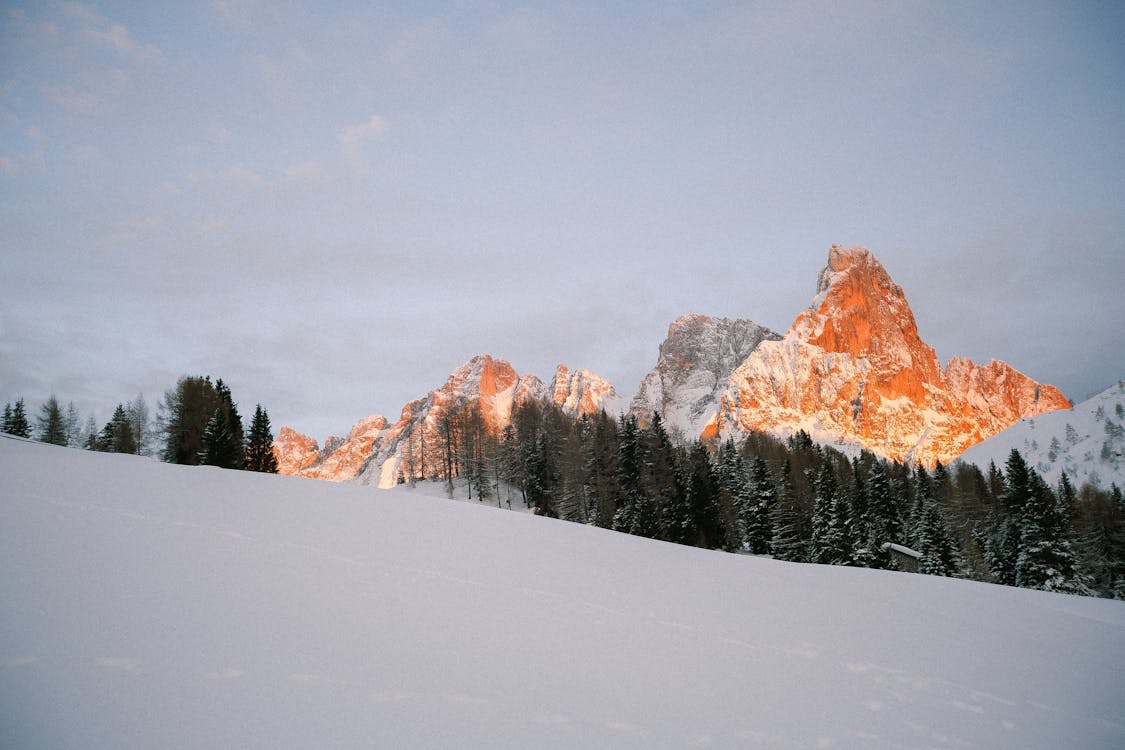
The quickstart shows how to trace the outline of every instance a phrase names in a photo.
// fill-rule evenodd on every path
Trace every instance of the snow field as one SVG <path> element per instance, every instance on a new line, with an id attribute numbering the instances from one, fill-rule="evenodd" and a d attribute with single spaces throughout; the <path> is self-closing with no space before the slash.
<path id="1" fill-rule="evenodd" d="M 907 574 L 795 564 L 676 546 L 564 522 L 426 496 L 422 488 L 394 490 L 166 464 L 0 438 L 0 748 L 404 747 L 421 748 L 839 747 L 1119 748 L 1125 745 L 1125 604 Z"/>

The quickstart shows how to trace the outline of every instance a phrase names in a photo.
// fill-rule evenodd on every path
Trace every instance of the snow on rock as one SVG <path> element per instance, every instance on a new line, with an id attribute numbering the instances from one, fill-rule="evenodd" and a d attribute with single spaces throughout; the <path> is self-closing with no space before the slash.
<path id="1" fill-rule="evenodd" d="M 282 427 L 273 446 L 273 450 L 278 463 L 280 473 L 287 474 L 296 474 L 318 460 L 319 447 L 315 439 L 297 432 L 289 427 Z"/>
<path id="2" fill-rule="evenodd" d="M 0 439 L 0 746 L 16 748 L 218 748 L 647 748 L 722 747 L 811 748 L 1120 748 L 1125 746 L 1125 603 L 891 572 L 797 564 L 671 545 L 566 522 L 397 491 L 197 467 Z"/>
<path id="3" fill-rule="evenodd" d="M 1087 482 L 1097 488 L 1108 489 L 1114 483 L 1125 490 L 1125 379 L 1072 408 L 1023 419 L 1000 433 L 966 450 L 958 459 L 985 468 L 992 462 L 1002 468 L 1012 449 L 1018 450 L 1028 464 L 1054 486 L 1065 470 L 1075 487 Z"/>
<path id="4" fill-rule="evenodd" d="M 593 415 L 604 409 L 609 414 L 621 413 L 623 404 L 612 383 L 593 372 L 585 369 L 573 371 L 560 363 L 556 369 L 555 376 L 548 390 L 551 395 L 552 402 L 568 414 L 575 416 Z"/>
<path id="5" fill-rule="evenodd" d="M 631 403 L 630 410 L 642 423 L 648 422 L 654 412 L 659 413 L 667 429 L 689 438 L 698 437 L 717 409 L 720 397 L 731 374 L 761 342 L 780 339 L 778 334 L 749 320 L 687 314 L 678 318 L 669 325 L 667 338 L 660 346 L 657 365 L 645 377 Z"/>
<path id="6" fill-rule="evenodd" d="M 933 466 L 936 461 L 947 463 L 969 448 L 1022 418 L 1071 406 L 1055 386 L 1040 384 L 996 359 L 984 366 L 956 357 L 943 369 L 932 347 L 922 341 L 905 295 L 870 251 L 864 248 L 832 246 L 827 267 L 821 271 L 813 304 L 799 315 L 783 339 L 763 341 L 731 375 L 716 418 L 705 428 L 704 436 L 726 435 L 754 430 L 787 435 L 803 429 L 820 441 L 851 443 L 891 459 Z"/>

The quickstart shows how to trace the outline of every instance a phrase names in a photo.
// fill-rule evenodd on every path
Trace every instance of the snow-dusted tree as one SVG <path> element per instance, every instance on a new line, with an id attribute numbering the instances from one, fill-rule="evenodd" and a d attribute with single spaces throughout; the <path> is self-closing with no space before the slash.
<path id="1" fill-rule="evenodd" d="M 842 565 L 850 563 L 852 558 L 847 508 L 839 490 L 835 473 L 830 460 L 826 460 L 823 464 L 816 482 L 811 541 L 812 561 L 817 563 Z"/>
<path id="2" fill-rule="evenodd" d="M 884 552 L 883 545 L 890 543 L 902 544 L 907 541 L 904 535 L 904 528 L 898 502 L 887 474 L 884 461 L 873 461 L 866 486 L 867 494 L 867 521 L 866 526 L 868 534 L 867 548 L 876 556 L 874 565 L 878 567 L 887 567 L 890 563 L 889 555 Z"/>
<path id="3" fill-rule="evenodd" d="M 63 414 L 56 397 L 52 394 L 42 405 L 37 421 L 38 432 L 37 439 L 42 442 L 62 446 L 67 445 L 67 437 Z"/>
<path id="4" fill-rule="evenodd" d="M 274 439 L 268 413 L 257 403 L 248 435 L 245 456 L 245 466 L 246 470 L 270 473 L 278 473 L 277 461 L 273 449 L 273 443 Z"/>
<path id="5" fill-rule="evenodd" d="M 1037 474 L 1032 472 L 1029 478 L 1029 497 L 1024 509 L 1021 528 L 1020 547 L 1015 570 L 1015 584 L 1022 587 L 1077 593 L 1090 593 L 1089 582 L 1080 570 L 1072 545 L 1070 517 L 1074 499 L 1073 488 L 1065 474 L 1060 482 L 1060 496 L 1056 496 Z"/>
<path id="6" fill-rule="evenodd" d="M 772 555 L 778 559 L 795 562 L 803 562 L 807 560 L 807 546 L 800 532 L 801 525 L 795 487 L 792 476 L 791 462 L 787 456 L 782 466 L 779 478 L 777 503 L 773 514 L 772 523 L 774 531 L 771 543 Z"/>
<path id="7" fill-rule="evenodd" d="M 751 466 L 749 486 L 751 490 L 750 513 L 746 514 L 746 541 L 750 551 L 756 554 L 771 554 L 774 535 L 774 519 L 778 502 L 777 491 L 765 460 L 759 455 L 754 458 Z"/>
<path id="8" fill-rule="evenodd" d="M 135 454 L 137 447 L 127 410 L 123 404 L 118 404 L 111 418 L 105 425 L 95 441 L 95 449 L 103 452 L 126 453 Z"/>
<path id="9" fill-rule="evenodd" d="M 962 557 L 957 542 L 943 511 L 935 500 L 926 497 L 924 501 L 915 542 L 917 550 L 923 554 L 919 562 L 919 572 L 932 575 L 959 577 L 963 571 Z"/>

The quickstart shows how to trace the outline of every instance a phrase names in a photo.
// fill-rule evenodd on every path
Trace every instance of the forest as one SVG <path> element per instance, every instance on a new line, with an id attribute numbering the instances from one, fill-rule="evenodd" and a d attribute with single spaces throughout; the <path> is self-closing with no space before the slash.
<path id="1" fill-rule="evenodd" d="M 958 463 L 928 469 L 880 459 L 866 450 L 851 458 L 799 432 L 785 440 L 759 433 L 717 444 L 672 439 L 655 412 L 643 422 L 631 415 L 614 418 L 604 413 L 574 419 L 553 405 L 531 400 L 515 407 L 510 424 L 494 430 L 474 402 L 464 401 L 441 413 L 434 430 L 414 428 L 404 436 L 397 482 L 464 481 L 477 501 L 511 506 L 513 498 L 539 514 L 680 544 L 765 555 L 789 561 L 895 569 L 1063 592 L 1125 599 L 1125 501 L 1118 485 L 1102 491 L 1087 485 L 1077 489 L 1065 475 L 1057 486 L 1050 486 L 1013 450 L 1003 467 Z"/>

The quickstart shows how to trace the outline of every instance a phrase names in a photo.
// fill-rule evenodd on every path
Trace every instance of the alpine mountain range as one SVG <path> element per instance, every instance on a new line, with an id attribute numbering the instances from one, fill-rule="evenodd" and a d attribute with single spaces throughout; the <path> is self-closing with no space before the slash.
<path id="1" fill-rule="evenodd" d="M 687 314 L 671 322 L 654 368 L 643 379 L 631 401 L 622 397 L 610 382 L 587 369 L 572 370 L 560 363 L 549 385 L 535 375 L 520 374 L 507 362 L 482 353 L 455 369 L 441 386 L 403 406 L 397 422 L 378 414 L 359 419 L 345 438 L 328 437 L 324 445 L 285 426 L 273 446 L 282 474 L 390 487 L 397 481 L 404 458 L 437 441 L 441 423 L 455 405 L 475 405 L 488 430 L 500 432 L 511 422 L 514 407 L 530 400 L 553 404 L 574 418 L 604 410 L 610 414 L 632 413 L 642 424 L 658 413 L 669 433 L 680 439 L 723 440 L 756 431 L 786 437 L 803 430 L 815 440 L 846 450 L 864 449 L 887 459 L 931 467 L 951 460 L 1023 419 L 1072 406 L 1055 386 L 1041 384 L 998 359 L 982 365 L 957 356 L 942 366 L 934 349 L 920 338 L 914 316 L 903 291 L 867 248 L 833 245 L 818 278 L 816 295 L 783 336 L 750 320 Z"/>

